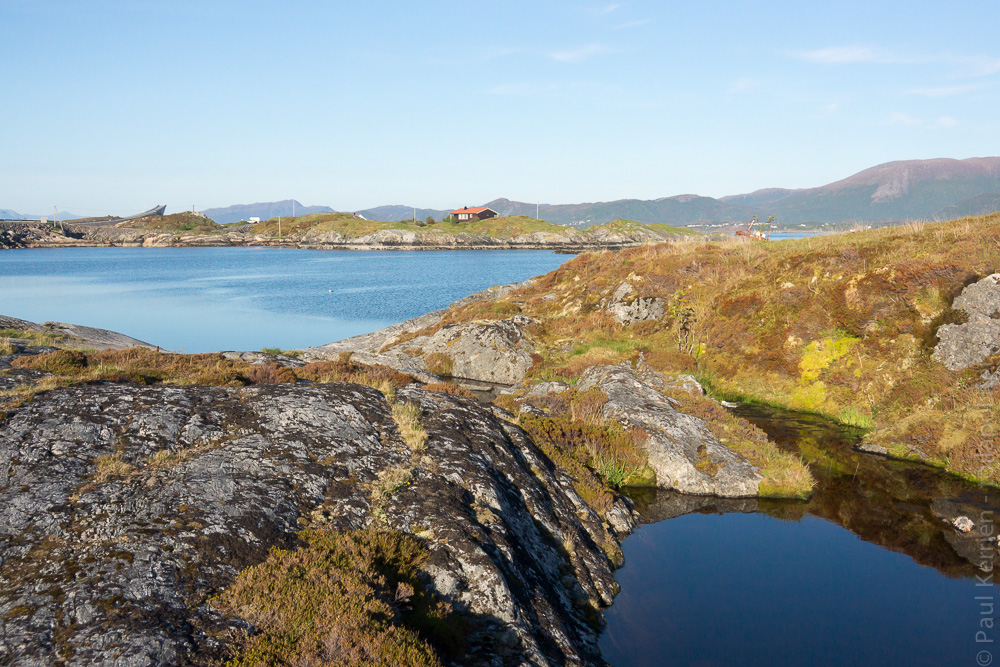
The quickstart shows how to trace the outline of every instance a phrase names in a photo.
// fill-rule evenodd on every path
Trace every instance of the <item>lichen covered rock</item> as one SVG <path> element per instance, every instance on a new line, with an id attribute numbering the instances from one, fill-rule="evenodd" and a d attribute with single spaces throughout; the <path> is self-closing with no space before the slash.
<path id="1" fill-rule="evenodd" d="M 649 464 L 655 472 L 658 486 L 686 493 L 730 497 L 756 497 L 762 476 L 756 467 L 718 441 L 710 432 L 703 420 L 678 411 L 662 393 L 639 377 L 628 364 L 591 367 L 581 377 L 577 386 L 581 391 L 597 386 L 608 398 L 603 407 L 603 417 L 641 429 L 649 436 L 646 446 Z"/>
<path id="2" fill-rule="evenodd" d="M 606 307 L 607 311 L 621 324 L 628 325 L 647 320 L 661 320 L 664 314 L 664 305 L 662 299 L 655 297 L 642 298 L 632 284 L 624 281 L 615 291 Z"/>
<path id="3" fill-rule="evenodd" d="M 396 399 L 417 404 L 428 438 L 417 452 L 406 444 L 383 394 L 358 384 L 296 384 L 242 387 L 91 385 L 58 389 L 39 395 L 0 424 L 0 664 L 138 665 L 209 664 L 223 656 L 233 638 L 249 627 L 243 620 L 226 616 L 209 603 L 242 569 L 263 561 L 271 547 L 297 548 L 296 531 L 304 527 L 344 530 L 373 526 L 418 535 L 431 553 L 423 575 L 430 590 L 452 605 L 469 623 L 467 664 L 599 664 L 597 644 L 599 609 L 610 604 L 616 588 L 602 544 L 613 530 L 580 500 L 567 479 L 539 452 L 520 429 L 470 400 L 404 388 Z M 407 470 L 407 481 L 387 494 L 373 491 L 389 471 Z"/>
<path id="4" fill-rule="evenodd" d="M 981 363 L 1000 350 L 1000 274 L 993 274 L 965 288 L 961 294 L 953 302 L 952 307 L 967 314 L 968 320 L 965 324 L 946 324 L 941 326 L 938 331 L 939 342 L 934 349 L 934 358 L 945 365 L 950 370 L 962 370 Z"/>

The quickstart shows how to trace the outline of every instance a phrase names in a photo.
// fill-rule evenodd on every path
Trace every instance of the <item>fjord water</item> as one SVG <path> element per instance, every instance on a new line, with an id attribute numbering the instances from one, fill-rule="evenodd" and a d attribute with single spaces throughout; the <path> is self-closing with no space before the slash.
<path id="1" fill-rule="evenodd" d="M 1000 510 L 1000 496 L 994 491 L 970 484 L 921 465 L 890 461 L 853 450 L 857 434 L 811 416 L 747 406 L 735 410 L 767 432 L 781 446 L 801 453 L 819 482 L 815 496 L 805 503 L 682 496 L 665 491 L 634 494 L 645 523 L 621 545 L 627 562 L 615 575 L 622 591 L 606 614 L 608 625 L 600 643 L 606 660 L 617 667 L 648 665 L 936 665 L 987 664 L 1000 653 L 979 638 L 997 639 L 991 627 L 998 612 L 990 569 L 1000 557 L 991 544 L 962 536 L 939 517 L 950 509 L 975 517 Z"/>
<path id="2" fill-rule="evenodd" d="M 6 250 L 0 253 L 0 314 L 37 322 L 60 321 L 113 330 L 168 349 L 193 353 L 224 350 L 258 350 L 264 347 L 297 348 L 323 344 L 370 331 L 447 306 L 450 302 L 495 285 L 521 281 L 554 270 L 570 257 L 547 251 L 321 251 L 293 249 L 226 247 L 222 248 L 83 248 Z"/>

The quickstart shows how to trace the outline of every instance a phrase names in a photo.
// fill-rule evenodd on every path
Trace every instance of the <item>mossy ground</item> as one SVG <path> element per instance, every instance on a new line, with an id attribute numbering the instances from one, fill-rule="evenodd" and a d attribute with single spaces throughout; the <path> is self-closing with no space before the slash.
<path id="1" fill-rule="evenodd" d="M 997 360 L 965 372 L 951 372 L 931 358 L 939 325 L 961 319 L 949 306 L 965 286 L 1000 269 L 1000 214 L 942 223 L 913 225 L 770 243 L 733 238 L 699 237 L 676 243 L 581 255 L 525 288 L 504 297 L 487 308 L 481 303 L 450 311 L 446 322 L 501 318 L 490 311 L 516 311 L 536 320 L 529 331 L 539 344 L 529 379 L 560 379 L 572 383 L 590 365 L 636 361 L 641 355 L 654 369 L 666 373 L 693 372 L 717 393 L 824 415 L 870 429 L 869 439 L 991 485 L 1000 483 L 999 392 L 973 389 L 980 373 Z M 625 326 L 616 323 L 601 305 L 624 280 L 632 283 L 641 298 L 663 298 L 668 315 L 664 319 Z M 687 327 L 682 327 L 680 313 L 689 312 Z"/>

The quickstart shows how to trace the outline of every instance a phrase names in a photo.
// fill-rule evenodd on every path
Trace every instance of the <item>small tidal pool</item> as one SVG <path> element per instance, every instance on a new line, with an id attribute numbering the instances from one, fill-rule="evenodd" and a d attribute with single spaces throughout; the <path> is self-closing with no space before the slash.
<path id="1" fill-rule="evenodd" d="M 940 518 L 959 512 L 975 518 L 1000 508 L 996 491 L 969 484 L 920 465 L 885 460 L 853 450 L 857 434 L 814 417 L 757 407 L 740 407 L 736 411 L 762 428 L 781 446 L 798 451 L 808 461 L 818 481 L 817 493 L 808 502 L 775 502 L 682 496 L 665 491 L 633 494 L 645 522 L 622 544 L 626 562 L 616 575 L 622 591 L 606 614 L 608 624 L 600 642 L 606 661 L 619 667 L 654 665 L 987 665 L 1000 658 L 992 623 L 1000 614 L 989 569 L 1000 554 L 990 543 L 961 535 Z"/>

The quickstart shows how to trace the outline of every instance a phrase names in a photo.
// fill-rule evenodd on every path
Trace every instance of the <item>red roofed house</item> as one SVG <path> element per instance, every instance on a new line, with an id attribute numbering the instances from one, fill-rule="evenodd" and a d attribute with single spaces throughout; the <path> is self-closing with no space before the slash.
<path id="1" fill-rule="evenodd" d="M 487 207 L 465 207 L 452 211 L 449 215 L 453 216 L 458 221 L 482 220 L 497 217 L 498 213 Z"/>

